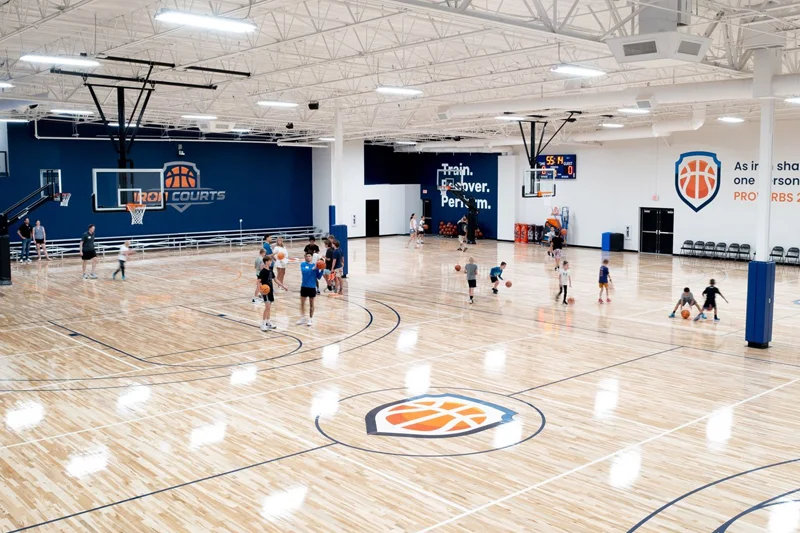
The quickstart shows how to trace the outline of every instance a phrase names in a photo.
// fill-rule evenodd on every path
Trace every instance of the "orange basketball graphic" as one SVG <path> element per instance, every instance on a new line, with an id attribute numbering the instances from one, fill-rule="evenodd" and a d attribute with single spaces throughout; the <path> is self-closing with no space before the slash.
<path id="1" fill-rule="evenodd" d="M 432 438 L 451 437 L 479 432 L 509 421 L 516 413 L 501 406 L 456 394 L 444 394 L 442 395 L 425 395 L 384 405 L 372 410 L 367 416 L 367 432 L 371 435 L 383 435 Z"/>
<path id="2" fill-rule="evenodd" d="M 194 170 L 186 166 L 178 165 L 168 170 L 165 176 L 165 186 L 168 188 L 191 188 L 196 187 L 197 182 Z"/>
<path id="3" fill-rule="evenodd" d="M 698 151 L 681 154 L 675 165 L 675 183 L 677 194 L 683 202 L 696 212 L 710 203 L 716 196 L 720 189 L 721 173 L 721 164 L 715 153 Z"/>

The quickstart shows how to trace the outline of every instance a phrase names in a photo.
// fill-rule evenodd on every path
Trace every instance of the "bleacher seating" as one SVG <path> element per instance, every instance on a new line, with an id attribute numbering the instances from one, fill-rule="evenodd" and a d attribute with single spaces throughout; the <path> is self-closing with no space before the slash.
<path id="1" fill-rule="evenodd" d="M 131 240 L 131 249 L 143 254 L 148 251 L 172 250 L 176 251 L 191 250 L 199 251 L 200 248 L 226 246 L 231 250 L 235 246 L 261 243 L 264 235 L 269 234 L 275 237 L 280 236 L 291 245 L 294 241 L 306 240 L 311 236 L 321 238 L 325 233 L 313 226 L 270 228 L 201 232 L 147 235 L 131 237 L 120 236 L 108 237 L 98 236 L 95 240 L 95 246 L 99 256 L 104 256 L 109 252 L 113 254 L 125 240 Z M 62 257 L 79 255 L 80 238 L 73 239 L 48 240 L 47 249 L 50 256 Z M 21 248 L 21 242 L 11 243 L 12 262 L 17 259 Z M 32 247 L 31 258 L 35 258 L 35 252 Z"/>

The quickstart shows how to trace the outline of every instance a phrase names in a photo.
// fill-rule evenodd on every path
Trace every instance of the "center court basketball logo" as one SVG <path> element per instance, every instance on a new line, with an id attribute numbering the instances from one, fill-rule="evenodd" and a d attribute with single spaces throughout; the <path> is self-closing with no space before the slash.
<path id="1" fill-rule="evenodd" d="M 226 192 L 202 187 L 200 181 L 200 171 L 194 163 L 182 161 L 173 161 L 165 164 L 163 168 L 164 176 L 164 204 L 169 205 L 181 213 L 193 205 L 207 205 L 217 201 L 225 199 Z M 143 193 L 143 201 L 156 203 L 161 201 L 161 193 L 157 190 L 150 190 Z"/>
<path id="2" fill-rule="evenodd" d="M 714 200 L 719 191 L 721 183 L 721 163 L 714 152 L 695 151 L 681 154 L 675 165 L 675 185 L 678 197 L 694 211 L 698 212 Z"/>
<path id="3" fill-rule="evenodd" d="M 511 421 L 517 413 L 500 405 L 456 394 L 445 394 L 433 395 L 427 394 L 382 405 L 370 411 L 366 417 L 366 427 L 368 435 L 426 438 L 441 438 L 454 437 L 477 433 Z"/>

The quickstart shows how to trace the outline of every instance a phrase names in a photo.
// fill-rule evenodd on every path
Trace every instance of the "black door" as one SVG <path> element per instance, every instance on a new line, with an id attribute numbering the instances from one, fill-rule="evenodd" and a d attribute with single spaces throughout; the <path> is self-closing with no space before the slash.
<path id="1" fill-rule="evenodd" d="M 380 211 L 379 206 L 379 200 L 376 199 L 372 200 L 366 200 L 366 237 L 375 237 L 380 236 L 380 230 L 379 215 Z"/>
<path id="2" fill-rule="evenodd" d="M 673 248 L 674 210 L 663 208 L 640 208 L 640 243 L 639 250 L 643 253 L 668 254 L 673 254 Z"/>
<path id="3" fill-rule="evenodd" d="M 432 214 L 432 205 L 430 199 L 423 199 L 423 204 L 422 213 L 424 224 L 428 226 L 428 227 L 425 231 L 426 234 L 431 232 L 431 228 L 433 227 Z"/>

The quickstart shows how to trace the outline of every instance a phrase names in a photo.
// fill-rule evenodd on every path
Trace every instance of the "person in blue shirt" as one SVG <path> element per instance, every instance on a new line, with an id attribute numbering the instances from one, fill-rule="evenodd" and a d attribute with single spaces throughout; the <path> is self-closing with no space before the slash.
<path id="1" fill-rule="evenodd" d="M 501 262 L 499 266 L 493 267 L 490 271 L 490 280 L 493 284 L 492 291 L 494 294 L 498 294 L 498 290 L 497 288 L 501 280 L 503 280 L 502 275 L 503 271 L 506 266 L 506 262 Z"/>
<path id="2" fill-rule="evenodd" d="M 300 325 L 305 324 L 310 327 L 312 326 L 315 307 L 315 298 L 317 294 L 317 280 L 322 277 L 322 271 L 314 264 L 310 253 L 305 253 L 305 262 L 300 264 L 301 272 L 301 290 L 300 294 L 301 298 L 301 317 L 297 324 Z M 305 317 L 305 308 L 306 300 L 310 301 L 310 308 L 308 320 Z"/>
<path id="3" fill-rule="evenodd" d="M 344 262 L 345 260 L 343 251 L 340 248 L 340 244 L 338 240 L 334 239 L 332 241 L 333 248 L 332 263 L 332 276 L 334 283 L 334 295 L 342 296 L 343 292 L 342 280 L 343 274 Z"/>
<path id="4" fill-rule="evenodd" d="M 270 242 L 271 244 L 271 235 L 268 234 L 264 236 L 262 245 L 264 249 L 265 249 L 268 256 L 272 256 L 273 255 L 273 251 Z"/>
<path id="5" fill-rule="evenodd" d="M 608 267 L 609 261 L 608 259 L 604 259 L 600 268 L 599 275 L 599 287 L 600 289 L 599 294 L 598 303 L 603 304 L 603 292 L 605 289 L 606 297 L 606 302 L 610 303 L 611 301 L 609 297 L 608 288 L 609 283 L 611 280 L 610 272 Z"/>

